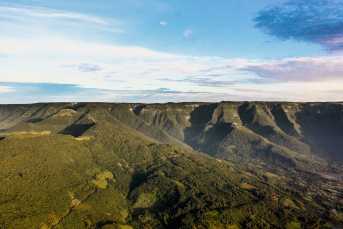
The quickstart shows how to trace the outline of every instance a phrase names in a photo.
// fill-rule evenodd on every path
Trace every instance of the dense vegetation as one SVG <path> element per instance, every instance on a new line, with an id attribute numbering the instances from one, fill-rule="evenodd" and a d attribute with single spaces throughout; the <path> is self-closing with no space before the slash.
<path id="1" fill-rule="evenodd" d="M 283 228 L 290 223 L 298 223 L 311 229 L 324 222 L 310 212 L 316 207 L 308 203 L 295 192 L 291 191 L 287 186 L 281 185 L 283 179 L 275 175 L 278 179 L 269 182 L 265 179 L 262 171 L 253 170 L 217 159 L 188 152 L 175 146 L 153 143 L 131 134 L 102 120 L 94 125 L 78 138 L 64 135 L 24 134 L 11 136 L 1 141 L 0 148 L 1 155 L 0 194 L 0 225 L 5 228 L 142 228 L 222 228 L 229 225 L 233 228 Z M 274 182 L 280 182 L 276 187 Z"/>
<path id="2" fill-rule="evenodd" d="M 341 153 L 343 132 L 342 103 L 243 103 L 223 102 L 221 103 L 141 104 L 80 103 L 56 103 L 0 106 L 0 127 L 3 131 L 0 145 L 0 228 L 299 228 L 316 228 L 320 225 L 338 225 L 343 221 L 342 204 L 343 195 L 338 182 L 329 184 L 319 175 L 313 172 L 331 172 L 340 173 L 342 169 Z M 323 191 L 327 194 L 319 195 Z"/>

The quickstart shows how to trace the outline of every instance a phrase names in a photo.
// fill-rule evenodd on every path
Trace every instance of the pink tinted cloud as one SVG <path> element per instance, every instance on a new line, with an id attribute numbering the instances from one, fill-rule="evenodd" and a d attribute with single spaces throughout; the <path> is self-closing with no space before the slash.
<path id="1" fill-rule="evenodd" d="M 258 64 L 253 64 L 241 69 L 242 70 L 250 71 L 255 72 L 259 76 L 263 78 L 267 78 L 271 81 L 282 82 L 324 82 L 338 80 L 343 80 L 343 57 L 325 57 L 307 58 L 290 58 L 278 61 L 266 63 Z"/>
<path id="2" fill-rule="evenodd" d="M 343 56 L 322 56 L 312 58 L 308 57 L 296 58 L 288 58 L 280 60 L 275 60 L 268 62 L 261 62 L 242 59 L 235 59 L 228 61 L 228 64 L 214 67 L 202 70 L 207 73 L 219 70 L 235 70 L 255 73 L 258 76 L 250 80 L 257 83 L 273 83 L 282 82 L 286 83 L 291 82 L 320 82 L 339 81 L 343 80 Z"/>

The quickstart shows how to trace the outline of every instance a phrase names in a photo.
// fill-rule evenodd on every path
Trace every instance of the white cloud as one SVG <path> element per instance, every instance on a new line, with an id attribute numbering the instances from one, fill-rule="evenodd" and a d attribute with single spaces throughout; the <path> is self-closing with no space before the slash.
<path id="1" fill-rule="evenodd" d="M 183 33 L 184 37 L 188 38 L 189 37 L 190 37 L 193 32 L 191 31 L 193 30 L 185 30 Z"/>
<path id="2" fill-rule="evenodd" d="M 3 40 L 1 41 L 0 42 L 0 53 L 11 54 L 17 54 L 25 52 L 29 47 L 21 43 L 9 40 Z"/>
<path id="3" fill-rule="evenodd" d="M 117 33 L 126 33 L 125 29 L 128 21 L 123 22 L 123 21 L 106 18 L 102 18 L 92 15 L 52 9 L 40 7 L 0 7 L 0 30 L 6 31 L 6 34 L 0 34 L 3 37 L 26 37 L 24 38 L 33 37 L 35 38 L 44 36 L 48 34 L 52 36 L 61 36 L 61 34 L 69 37 L 73 36 L 78 36 L 83 33 L 88 33 L 95 30 Z"/>
<path id="4" fill-rule="evenodd" d="M 164 21 L 161 21 L 160 24 L 164 26 L 166 26 L 168 23 Z"/>
<path id="5" fill-rule="evenodd" d="M 0 86 L 0 93 L 5 93 L 14 92 L 13 88 L 6 86 Z"/>
<path id="6" fill-rule="evenodd" d="M 0 7 L 0 11 L 1 15 L 0 17 L 5 18 L 13 18 L 13 16 L 17 16 L 22 17 L 26 16 L 30 17 L 45 18 L 69 19 L 71 19 L 102 24 L 107 24 L 109 23 L 100 18 L 85 14 L 73 13 L 55 10 L 53 10 L 46 8 L 40 8 L 36 7 L 24 8 L 4 7 Z"/>
<path id="7" fill-rule="evenodd" d="M 120 46 L 101 44 L 84 42 L 80 41 L 54 38 L 47 38 L 40 40 L 8 40 L 0 39 L 0 53 L 11 55 L 18 55 L 33 58 L 66 58 L 64 57 L 84 59 L 86 58 L 97 59 L 121 59 L 119 60 L 128 59 L 171 59 L 180 58 L 180 56 L 173 54 L 153 51 L 146 48 L 131 46 Z"/>

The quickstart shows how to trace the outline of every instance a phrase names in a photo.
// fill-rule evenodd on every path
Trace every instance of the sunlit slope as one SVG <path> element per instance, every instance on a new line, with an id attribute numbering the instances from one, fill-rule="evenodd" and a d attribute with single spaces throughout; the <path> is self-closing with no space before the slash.
<path id="1" fill-rule="evenodd" d="M 14 134 L 0 141 L 0 228 L 151 228 L 223 228 L 230 225 L 242 228 L 252 227 L 283 228 L 290 222 L 299 223 L 307 228 L 313 228 L 322 221 L 310 213 L 314 206 L 282 184 L 284 178 L 279 177 L 270 184 L 265 179 L 262 172 L 209 157 L 188 152 L 175 146 L 153 143 L 114 126 L 107 121 L 98 121 L 77 138 L 70 135 Z"/>
<path id="2" fill-rule="evenodd" d="M 36 104 L 4 105 L 0 105 L 0 130 L 4 130 L 19 124 L 22 123 L 35 123 L 43 120 L 50 116 L 55 114 L 64 109 L 69 109 L 78 105 L 75 103 L 38 103 Z"/>
<path id="3" fill-rule="evenodd" d="M 25 107 L 26 111 L 14 119 L 14 121 L 3 120 L 3 127 L 8 127 L 4 133 L 4 134 L 19 133 L 50 133 L 54 134 L 58 133 L 65 134 L 69 134 L 75 136 L 79 136 L 96 122 L 104 120 L 116 126 L 152 141 L 176 145 L 190 151 L 193 149 L 183 142 L 168 135 L 165 131 L 150 125 L 140 118 L 133 114 L 132 110 L 129 106 L 122 104 L 98 103 L 59 103 L 55 104 L 34 104 L 30 107 Z M 15 112 L 12 116 L 17 114 L 19 112 Z M 8 112 L 4 109 L 6 112 L 5 116 Z"/>

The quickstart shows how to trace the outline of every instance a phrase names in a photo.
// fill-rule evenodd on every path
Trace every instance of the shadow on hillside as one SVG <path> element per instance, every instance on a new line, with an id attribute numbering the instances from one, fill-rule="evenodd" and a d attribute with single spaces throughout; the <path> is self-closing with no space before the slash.
<path id="1" fill-rule="evenodd" d="M 129 186 L 129 196 L 130 194 L 134 189 L 138 187 L 143 183 L 145 182 L 148 175 L 143 173 L 137 172 L 136 172 L 132 174 L 132 179 Z"/>
<path id="2" fill-rule="evenodd" d="M 35 119 L 30 119 L 24 122 L 27 123 L 35 123 L 39 122 L 43 120 L 42 118 L 33 118 Z"/>
<path id="3" fill-rule="evenodd" d="M 66 106 L 65 109 L 71 109 L 76 110 L 80 108 L 84 107 L 88 104 L 86 103 L 75 103 L 69 106 Z"/>
<path id="4" fill-rule="evenodd" d="M 133 113 L 138 116 L 139 116 L 141 110 L 147 106 L 145 105 L 139 105 L 141 106 L 137 106 L 133 111 Z"/>
<path id="5" fill-rule="evenodd" d="M 39 108 L 34 112 L 33 112 L 29 118 L 33 117 L 45 108 L 50 104 L 47 103 L 45 104 Z M 37 105 L 39 105 L 38 103 Z"/>
<path id="6" fill-rule="evenodd" d="M 255 109 L 255 105 L 249 106 L 251 105 L 247 102 L 238 107 L 238 113 L 243 125 L 250 124 L 252 123 L 254 119 L 254 115 L 253 113 L 256 108 Z"/>
<path id="7" fill-rule="evenodd" d="M 216 108 L 217 108 L 219 104 L 217 103 L 212 103 L 214 104 L 209 104 L 201 105 L 197 107 L 190 113 L 190 117 L 189 121 L 191 122 L 191 126 L 184 129 L 184 142 L 190 146 L 194 148 L 197 144 L 197 142 L 194 138 L 202 132 L 206 125 L 207 124 L 211 122 L 213 113 Z"/>
<path id="8" fill-rule="evenodd" d="M 296 119 L 298 124 L 300 125 L 301 133 L 303 137 L 302 141 L 311 146 L 312 153 L 320 156 L 331 162 L 338 163 L 343 163 L 342 155 L 343 143 L 343 112 L 342 105 L 338 104 L 324 104 L 321 103 L 317 104 L 304 104 L 301 112 L 296 113 Z"/>
<path id="9" fill-rule="evenodd" d="M 96 224 L 97 228 L 101 228 L 107 225 L 112 225 L 116 222 L 114 221 L 104 220 L 106 221 L 101 221 L 97 223 Z M 112 226 L 108 227 L 111 228 L 112 228 Z M 113 226 L 113 228 L 117 228 L 115 227 Z"/>
<path id="10" fill-rule="evenodd" d="M 295 124 L 293 123 L 292 122 L 287 115 L 287 114 L 283 108 L 281 103 L 277 105 L 272 107 L 270 110 L 273 115 L 275 119 L 274 120 L 277 126 L 285 133 L 292 136 L 296 136 L 297 137 L 298 135 L 295 129 Z"/>
<path id="11" fill-rule="evenodd" d="M 91 123 L 93 124 L 73 124 L 69 126 L 60 132 L 58 133 L 60 134 L 67 135 L 71 135 L 75 137 L 79 137 L 80 136 L 87 130 L 95 124 L 96 123 Z"/>

